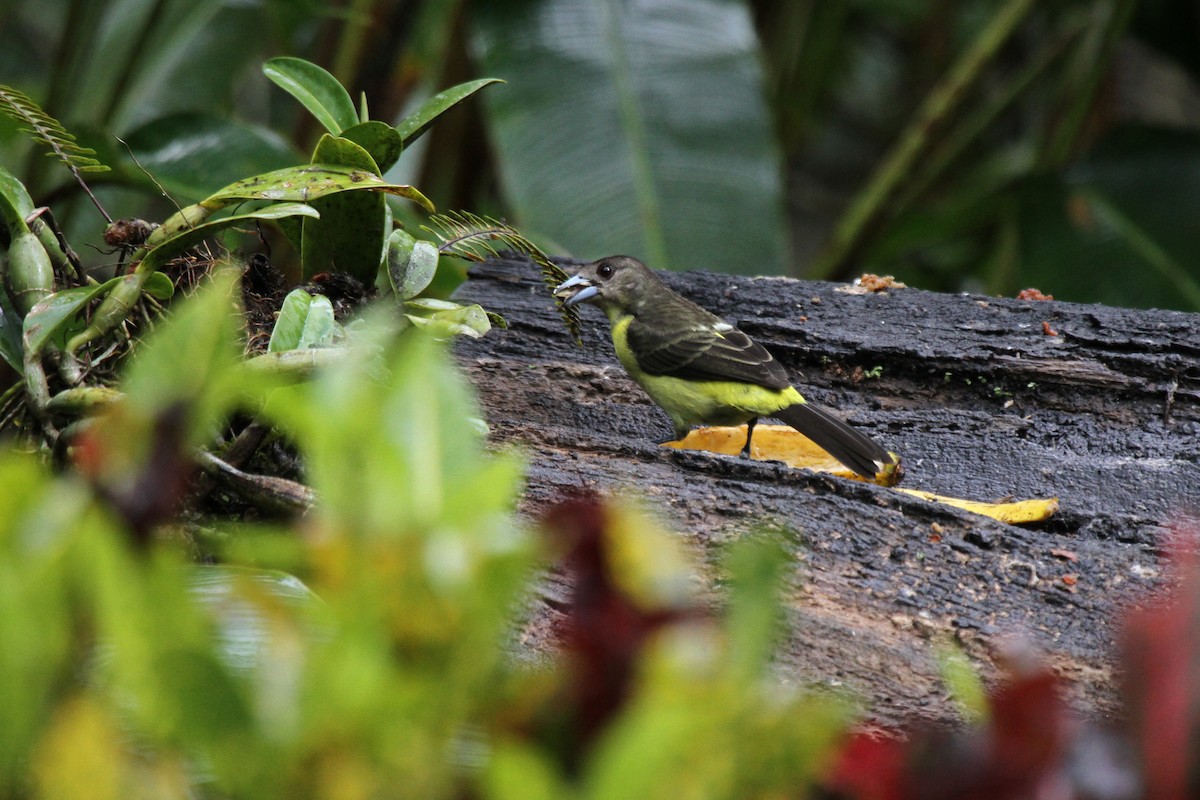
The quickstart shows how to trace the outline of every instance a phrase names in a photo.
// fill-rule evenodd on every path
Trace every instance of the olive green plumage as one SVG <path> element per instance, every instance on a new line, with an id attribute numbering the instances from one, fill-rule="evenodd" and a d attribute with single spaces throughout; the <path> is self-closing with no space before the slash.
<path id="1" fill-rule="evenodd" d="M 671 418 L 677 438 L 683 438 L 693 425 L 732 425 L 750 423 L 744 453 L 748 453 L 754 424 L 760 416 L 773 416 L 795 428 L 855 472 L 871 479 L 894 461 L 894 457 L 872 440 L 832 415 L 806 402 L 790 381 L 785 370 L 766 349 L 735 327 L 669 289 L 654 272 L 636 259 L 615 255 L 589 264 L 555 290 L 570 305 L 585 301 L 601 307 L 610 321 L 615 352 L 627 372 Z"/>

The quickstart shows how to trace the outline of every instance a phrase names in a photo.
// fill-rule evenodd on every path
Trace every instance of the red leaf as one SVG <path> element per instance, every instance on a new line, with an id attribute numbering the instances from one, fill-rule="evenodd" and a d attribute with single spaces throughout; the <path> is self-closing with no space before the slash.
<path id="1" fill-rule="evenodd" d="M 904 769 L 906 757 L 906 743 L 902 738 L 863 731 L 854 733 L 842 746 L 832 771 L 824 786 L 836 797 L 852 798 L 856 800 L 901 800 L 905 795 L 903 789 Z"/>
<path id="2" fill-rule="evenodd" d="M 1200 680 L 1200 574 L 1195 557 L 1180 547 L 1183 536 L 1196 536 L 1196 531 L 1177 531 L 1175 546 L 1168 547 L 1168 557 L 1175 565 L 1178 579 L 1172 589 L 1152 599 L 1148 607 L 1129 614 L 1124 630 L 1125 688 L 1130 727 L 1141 762 L 1146 797 L 1168 800 L 1196 797 L 1200 789 Z"/>
<path id="3" fill-rule="evenodd" d="M 574 761 L 626 704 L 642 652 L 651 636 L 668 624 L 698 615 L 697 609 L 644 609 L 627 597 L 611 573 L 609 513 L 603 502 L 594 495 L 581 495 L 557 505 L 547 515 L 543 523 L 554 538 L 568 549 L 562 564 L 574 588 L 566 612 L 563 639 L 569 658 L 569 708 L 564 710 L 572 720 L 576 744 L 568 760 Z"/>

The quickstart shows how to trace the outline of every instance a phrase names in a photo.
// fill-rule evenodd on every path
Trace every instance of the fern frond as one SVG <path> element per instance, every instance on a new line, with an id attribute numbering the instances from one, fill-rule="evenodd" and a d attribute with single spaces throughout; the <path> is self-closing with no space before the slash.
<path id="1" fill-rule="evenodd" d="M 94 159 L 95 151 L 78 144 L 74 136 L 65 130 L 59 121 L 49 115 L 35 102 L 25 94 L 8 86 L 0 85 L 0 111 L 24 124 L 21 129 L 49 148 L 73 173 L 109 171 L 109 167 Z"/>
<path id="2" fill-rule="evenodd" d="M 95 151 L 77 144 L 74 136 L 65 130 L 61 124 L 42 109 L 28 96 L 10 87 L 0 84 L 0 112 L 26 125 L 19 130 L 28 133 L 51 150 L 47 155 L 57 156 L 71 172 L 76 181 L 108 223 L 113 221 L 89 187 L 82 174 L 86 172 L 105 172 L 111 169 L 94 158 Z"/>
<path id="3" fill-rule="evenodd" d="M 431 216 L 429 225 L 423 227 L 440 240 L 439 252 L 458 256 L 476 262 L 499 257 L 501 248 L 525 254 L 538 265 L 545 285 L 551 290 L 570 277 L 563 269 L 549 260 L 545 253 L 517 230 L 506 223 L 487 217 L 464 211 L 452 211 Z M 581 342 L 581 328 L 578 309 L 564 306 L 561 300 L 556 298 L 556 304 L 565 324 L 577 343 Z"/>

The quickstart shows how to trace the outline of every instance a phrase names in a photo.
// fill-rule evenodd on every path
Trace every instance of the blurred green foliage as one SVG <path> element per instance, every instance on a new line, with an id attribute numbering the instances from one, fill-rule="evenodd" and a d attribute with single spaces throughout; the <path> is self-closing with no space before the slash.
<path id="1" fill-rule="evenodd" d="M 777 118 L 793 166 L 800 231 L 833 226 L 832 239 L 812 244 L 812 272 L 819 277 L 846 277 L 860 270 L 893 273 L 912 285 L 945 290 L 973 289 L 1008 294 L 1032 285 L 1061 299 L 1197 309 L 1197 272 L 1186 222 L 1197 213 L 1193 163 L 1200 143 L 1193 110 L 1199 107 L 1194 59 L 1177 45 L 1189 36 L 1194 50 L 1196 9 L 1191 4 L 1160 0 L 1043 4 L 1010 0 L 949 5 L 930 3 L 760 3 L 772 25 L 764 26 L 774 98 L 803 97 L 799 111 Z M 865 188 L 840 186 L 833 169 L 865 178 Z M 802 26 L 806 37 L 771 36 L 788 22 Z M 1192 28 L 1164 35 L 1167 18 Z M 810 58 L 820 47 L 827 56 L 815 62 Z"/>
<path id="2" fill-rule="evenodd" d="M 356 326 L 336 363 L 305 384 L 288 384 L 246 369 L 237 349 L 236 278 L 224 269 L 148 336 L 119 384 L 124 396 L 93 419 L 75 446 L 79 475 L 55 475 L 30 454 L 0 454 L 0 459 L 0 769 L 0 797 L 486 798 L 675 796 L 716 797 L 770 796 L 813 781 L 847 716 L 845 703 L 789 691 L 767 677 L 779 617 L 774 596 L 783 564 L 781 547 L 753 538 L 733 549 L 729 562 L 736 610 L 722 626 L 691 595 L 695 569 L 674 539 L 629 510 L 578 501 L 560 511 L 540 537 L 513 514 L 524 465 L 516 453 L 488 453 L 476 425 L 473 395 L 435 337 L 380 316 Z M 209 521 L 199 540 L 174 517 L 196 443 L 235 410 L 256 408 L 298 443 L 320 503 L 294 526 Z M 599 594 L 581 592 L 564 664 L 554 669 L 521 666 L 510 649 L 534 569 L 563 553 L 581 586 L 604 585 Z M 589 702 L 596 668 L 621 681 L 620 691 Z M 196 563 L 195 546 L 220 565 Z"/>
<path id="3" fill-rule="evenodd" d="M 508 217 L 542 243 L 584 257 L 627 251 L 661 266 L 844 279 L 865 271 L 889 273 L 922 288 L 1010 293 L 1031 284 L 1062 299 L 1200 309 L 1193 229 L 1199 104 L 1195 5 L 1181 0 L 1073 0 L 1049 5 L 1022 0 L 973 0 L 956 4 L 902 0 L 709 0 L 702 3 L 551 0 L 363 0 L 344 5 L 280 2 L 194 4 L 183 0 L 63 0 L 0 8 L 0 79 L 24 90 L 117 168 L 97 188 L 117 216 L 162 216 L 144 207 L 156 190 L 112 136 L 122 135 L 134 154 L 180 202 L 194 201 L 239 176 L 275 169 L 315 146 L 318 130 L 257 73 L 257 64 L 276 54 L 299 55 L 327 66 L 353 97 L 373 97 L 373 117 L 393 124 L 445 87 L 485 72 L 510 83 L 485 95 L 483 108 L 464 108 L 384 175 L 392 183 L 419 183 L 436 204 Z M 40 202 L 53 201 L 74 242 L 98 228 L 90 215 L 65 213 L 77 192 L 0 123 L 0 163 L 27 163 L 18 173 Z M 413 210 L 392 205 L 399 218 L 412 221 Z"/>

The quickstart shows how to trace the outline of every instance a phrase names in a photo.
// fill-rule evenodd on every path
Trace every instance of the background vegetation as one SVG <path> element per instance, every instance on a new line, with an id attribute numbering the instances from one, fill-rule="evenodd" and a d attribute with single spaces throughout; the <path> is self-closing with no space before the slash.
<path id="1" fill-rule="evenodd" d="M 1200 271 L 1195 264 L 1200 142 L 1197 132 L 1197 10 L 1184 0 L 969 0 L 961 3 L 909 0 L 661 0 L 651 3 L 579 0 L 357 0 L 338 5 L 277 0 L 198 4 L 177 0 L 64 0 L 34 5 L 9 3 L 0 12 L 0 73 L 122 167 L 108 177 L 103 197 L 122 213 L 141 214 L 154 189 L 111 136 L 117 133 L 178 202 L 198 199 L 236 177 L 281 166 L 312 145 L 318 130 L 262 78 L 257 66 L 275 54 L 300 55 L 327 66 L 352 92 L 370 96 L 374 118 L 392 122 L 443 87 L 483 74 L 510 80 L 452 118 L 385 177 L 421 186 L 438 207 L 467 208 L 507 218 L 554 251 L 589 257 L 627 251 L 660 266 L 845 279 L 866 271 L 889 273 L 922 288 L 1012 293 L 1031 284 L 1062 299 L 1200 309 Z M 7 127 L 0 128 L 0 156 L 18 165 L 36 199 L 68 200 L 75 191 Z M 72 217 L 72 225 L 95 231 L 94 220 Z"/>

